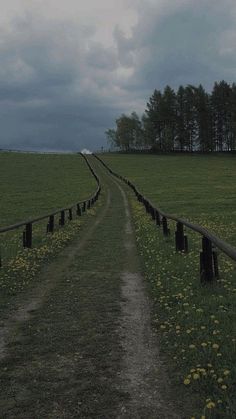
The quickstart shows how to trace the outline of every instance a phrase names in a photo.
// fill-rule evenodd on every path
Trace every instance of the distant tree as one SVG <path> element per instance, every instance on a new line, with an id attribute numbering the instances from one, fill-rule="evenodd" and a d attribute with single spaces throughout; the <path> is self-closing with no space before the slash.
<path id="1" fill-rule="evenodd" d="M 144 149 L 148 149 L 152 148 L 155 143 L 155 137 L 153 133 L 154 133 L 154 127 L 152 122 L 146 113 L 146 111 L 142 116 L 142 146 Z"/>
<path id="2" fill-rule="evenodd" d="M 142 122 L 136 112 L 132 112 L 130 119 L 131 119 L 133 128 L 133 145 L 135 149 L 142 149 L 143 147 L 143 131 Z"/>
<path id="3" fill-rule="evenodd" d="M 145 133 L 144 134 L 145 137 L 149 136 L 149 145 L 154 149 L 158 150 L 162 150 L 162 140 L 163 122 L 161 118 L 162 94 L 159 90 L 155 90 L 153 94 L 150 98 L 145 111 L 145 116 L 143 117 L 144 129 Z"/>
<path id="4" fill-rule="evenodd" d="M 199 150 L 204 152 L 213 151 L 214 147 L 212 142 L 211 121 L 211 113 L 210 100 L 209 96 L 205 91 L 201 84 L 198 87 L 194 89 L 195 95 L 196 120 L 197 124 L 197 131 L 196 146 Z"/>
<path id="5" fill-rule="evenodd" d="M 185 99 L 185 90 L 183 86 L 180 86 L 177 92 L 176 97 L 176 149 L 178 149 L 182 151 L 186 150 L 187 142 L 186 124 L 185 119 L 185 110 L 186 106 Z"/>
<path id="6" fill-rule="evenodd" d="M 108 144 L 112 147 L 118 147 L 116 135 L 116 130 L 112 129 L 107 129 L 109 130 L 105 131 L 106 137 L 107 135 L 107 140 Z"/>
<path id="7" fill-rule="evenodd" d="M 174 91 L 170 86 L 166 86 L 162 97 L 161 106 L 161 119 L 163 128 L 162 131 L 162 151 L 174 151 L 175 140 L 177 132 L 177 120 L 176 99 L 176 95 Z"/>
<path id="8" fill-rule="evenodd" d="M 231 91 L 231 116 L 230 114 L 231 119 L 230 123 L 231 127 L 230 146 L 230 150 L 236 150 L 236 84 L 234 83 L 233 83 Z"/>
<path id="9" fill-rule="evenodd" d="M 132 149 L 138 149 L 142 147 L 143 136 L 142 123 L 138 117 L 137 113 L 133 112 L 130 116 L 123 114 L 116 120 L 116 130 L 112 129 L 109 129 L 105 132 L 109 143 L 121 149 L 121 150 L 128 151 Z"/>
<path id="10" fill-rule="evenodd" d="M 191 152 L 196 150 L 196 143 L 197 123 L 196 116 L 195 95 L 195 90 L 193 86 L 189 85 L 185 88 L 185 96 L 184 94 L 185 99 L 184 104 L 185 102 L 184 113 L 185 124 L 186 136 L 186 144 L 187 150 Z"/>
<path id="11" fill-rule="evenodd" d="M 107 138 L 109 143 L 123 150 L 146 149 L 169 152 L 174 150 L 189 151 L 191 152 L 199 150 L 205 152 L 226 150 L 231 151 L 236 149 L 236 84 L 230 85 L 224 81 L 220 81 L 215 83 L 211 94 L 207 93 L 201 84 L 197 87 L 192 85 L 180 86 L 176 93 L 170 86 L 166 86 L 163 92 L 159 90 L 155 89 L 146 106 L 146 110 L 140 119 L 135 111 L 130 115 L 122 114 L 116 121 L 116 129 L 111 129 L 106 131 Z"/>
<path id="12" fill-rule="evenodd" d="M 211 102 L 213 121 L 213 139 L 215 146 L 215 151 L 222 151 L 226 149 L 230 150 L 230 142 L 231 120 L 231 88 L 229 84 L 224 81 L 219 82 L 221 83 L 215 83 L 213 89 L 211 97 Z"/>

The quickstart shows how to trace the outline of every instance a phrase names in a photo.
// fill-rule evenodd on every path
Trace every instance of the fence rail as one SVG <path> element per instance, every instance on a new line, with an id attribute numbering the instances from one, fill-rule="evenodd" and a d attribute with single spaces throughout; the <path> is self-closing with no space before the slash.
<path id="1" fill-rule="evenodd" d="M 188 241 L 187 237 L 184 233 L 184 226 L 202 235 L 202 250 L 200 254 L 200 277 L 202 281 L 211 281 L 215 278 L 219 278 L 219 273 L 217 255 L 214 246 L 236 262 L 236 248 L 219 238 L 203 227 L 197 224 L 194 224 L 183 218 L 180 218 L 174 215 L 163 212 L 160 208 L 157 207 L 139 191 L 135 185 L 126 178 L 113 171 L 101 158 L 96 155 L 93 156 L 114 176 L 126 183 L 134 192 L 138 200 L 145 206 L 146 212 L 150 214 L 158 226 L 162 225 L 163 233 L 167 237 L 170 233 L 168 226 L 168 220 L 176 221 L 175 243 L 176 247 L 176 251 L 188 252 Z"/>
<path id="2" fill-rule="evenodd" d="M 79 201 L 66 207 L 56 210 L 45 215 L 40 216 L 35 218 L 31 218 L 25 221 L 20 222 L 15 224 L 0 228 L 0 234 L 19 229 L 21 227 L 25 226 L 25 230 L 23 233 L 23 247 L 30 248 L 32 247 L 32 240 L 33 232 L 32 225 L 43 220 L 48 219 L 46 231 L 52 233 L 53 233 L 55 225 L 54 224 L 55 222 L 54 217 L 60 213 L 59 225 L 61 226 L 65 225 L 66 216 L 65 216 L 68 211 L 68 219 L 71 220 L 73 219 L 73 209 L 76 209 L 76 214 L 79 216 L 93 205 L 97 200 L 100 194 L 101 190 L 101 186 L 99 178 L 86 157 L 86 156 L 80 153 L 84 159 L 90 171 L 94 177 L 97 183 L 97 187 L 94 193 L 83 201 Z M 0 268 L 2 265 L 1 254 L 0 256 Z"/>

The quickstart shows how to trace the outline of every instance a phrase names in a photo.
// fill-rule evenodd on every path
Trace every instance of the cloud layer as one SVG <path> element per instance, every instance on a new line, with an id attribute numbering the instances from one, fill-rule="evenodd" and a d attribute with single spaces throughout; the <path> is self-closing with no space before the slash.
<path id="1" fill-rule="evenodd" d="M 223 78 L 230 82 L 235 81 L 236 67 L 236 8 L 233 1 L 228 0 L 223 5 L 221 1 L 201 0 L 197 3 L 191 0 L 167 1 L 149 0 L 122 0 L 118 6 L 116 0 L 100 0 L 96 9 L 92 0 L 86 2 L 70 0 L 66 2 L 57 0 L 37 1 L 20 1 L 12 0 L 11 7 L 4 6 L 0 22 L 0 122 L 1 126 L 0 147 L 5 148 L 56 150 L 76 150 L 85 147 L 93 150 L 105 145 L 104 130 L 114 125 L 114 120 L 121 112 L 142 111 L 154 88 L 163 88 L 167 83 L 176 88 L 179 84 L 196 84 L 201 83 L 207 88 L 211 88 L 214 81 Z"/>

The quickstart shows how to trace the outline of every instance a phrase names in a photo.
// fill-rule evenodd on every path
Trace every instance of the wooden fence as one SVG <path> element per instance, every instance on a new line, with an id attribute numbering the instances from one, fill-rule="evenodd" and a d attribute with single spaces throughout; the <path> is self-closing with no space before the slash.
<path id="1" fill-rule="evenodd" d="M 97 183 L 97 187 L 94 193 L 89 197 L 85 200 L 72 204 L 64 208 L 58 209 L 48 214 L 44 215 L 24 221 L 8 226 L 0 228 L 0 234 L 4 233 L 24 227 L 22 238 L 22 243 L 24 248 L 32 248 L 33 242 L 33 224 L 37 223 L 44 220 L 47 220 L 46 229 L 44 230 L 48 233 L 53 233 L 55 226 L 55 216 L 59 214 L 59 225 L 64 226 L 66 222 L 66 216 L 68 213 L 68 220 L 72 221 L 75 212 L 77 216 L 81 216 L 86 210 L 91 208 L 97 200 L 99 196 L 101 191 L 101 187 L 100 180 L 85 155 L 81 154 L 89 168 Z M 0 254 L 0 267 L 2 267 L 2 259 Z"/>
<path id="2" fill-rule="evenodd" d="M 219 278 L 218 259 L 216 248 L 221 250 L 225 254 L 233 260 L 236 261 L 236 249 L 210 232 L 205 228 L 197 224 L 194 224 L 185 219 L 163 212 L 160 208 L 157 207 L 139 191 L 134 184 L 124 177 L 114 172 L 101 158 L 94 154 L 94 156 L 110 173 L 124 182 L 133 190 L 139 202 L 140 202 L 145 206 L 146 212 L 150 214 L 154 222 L 160 227 L 162 226 L 163 235 L 167 236 L 170 235 L 170 230 L 168 226 L 168 220 L 176 221 L 175 242 L 176 251 L 188 252 L 188 240 L 183 228 L 186 227 L 198 233 L 202 236 L 202 250 L 200 253 L 200 277 L 201 281 L 211 281 L 215 278 Z"/>

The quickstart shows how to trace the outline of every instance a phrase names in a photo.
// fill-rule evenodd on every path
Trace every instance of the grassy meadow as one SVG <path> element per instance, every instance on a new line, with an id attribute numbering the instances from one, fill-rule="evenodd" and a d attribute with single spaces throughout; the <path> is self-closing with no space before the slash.
<path id="1" fill-rule="evenodd" d="M 16 153 L 6 153 L 2 152 L 0 155 L 0 195 L 1 199 L 0 212 L 0 227 L 8 225 L 42 215 L 56 209 L 59 209 L 86 198 L 96 189 L 96 182 L 90 172 L 82 157 L 75 154 L 70 155 L 62 154 L 38 154 Z"/>
<path id="2" fill-rule="evenodd" d="M 178 394 L 178 399 L 183 403 L 190 415 L 182 418 L 195 419 L 232 419 L 236 417 L 236 401 L 235 397 L 236 379 L 236 281 L 235 263 L 229 259 L 220 255 L 220 279 L 208 284 L 201 284 L 199 276 L 199 238 L 194 234 L 188 234 L 191 245 L 189 254 L 176 253 L 173 235 L 174 225 L 171 224 L 172 235 L 166 239 L 146 213 L 142 205 L 135 200 L 131 198 L 137 244 L 139 249 L 143 270 L 152 301 L 152 321 L 160 342 L 160 351 L 167 370 L 174 393 L 174 399 Z"/>
<path id="3" fill-rule="evenodd" d="M 126 188 L 130 200 L 141 266 L 152 300 L 152 321 L 160 342 L 160 351 L 174 390 L 173 399 L 178 398 L 190 413 L 185 419 L 232 419 L 236 417 L 236 274 L 235 263 L 220 253 L 219 258 L 220 279 L 204 285 L 200 281 L 199 268 L 200 236 L 188 230 L 189 253 L 176 253 L 174 242 L 175 223 L 170 223 L 171 236 L 165 237 L 135 197 L 131 190 Z M 236 169 L 235 156 L 163 156 L 109 154 L 101 156 L 112 169 L 132 180 L 145 195 L 164 211 L 177 214 L 205 226 L 219 236 L 236 246 L 235 224 L 236 220 Z M 2 225 L 10 224 L 25 218 L 31 217 L 85 198 L 95 189 L 96 184 L 80 155 L 32 155 L 0 154 L 0 163 L 1 185 L 1 200 L 3 204 L 0 210 Z M 45 235 L 45 221 L 33 227 L 34 247 L 30 249 L 22 249 L 22 229 L 8 237 L 0 236 L 3 265 L 0 271 L 0 307 L 32 283 L 43 263 L 59 251 L 84 228 L 89 225 L 92 219 L 104 206 L 105 197 L 104 192 L 94 208 L 88 211 L 88 217 L 77 217 L 63 229 L 57 228 L 53 235 Z M 114 218 L 110 224 L 111 238 L 113 233 Z M 104 244 L 100 253 L 104 256 Z M 112 250 L 117 259 L 118 253 Z"/>
<path id="4" fill-rule="evenodd" d="M 213 232 L 215 232 L 218 236 L 236 246 L 236 155 L 222 155 L 165 155 L 161 156 L 157 155 L 125 154 L 105 154 L 101 156 L 106 163 L 115 171 L 123 175 L 135 183 L 142 193 L 165 212 L 180 216 L 209 228 Z"/>
<path id="5" fill-rule="evenodd" d="M 1 198 L 0 215 L 0 227 L 5 226 L 46 214 L 51 211 L 65 207 L 89 197 L 96 189 L 97 185 L 83 158 L 79 155 L 41 154 L 11 153 L 0 153 L 0 194 Z M 23 249 L 22 244 L 23 227 L 9 232 L 0 234 L 0 254 L 2 266 L 0 270 L 0 305 L 8 301 L 9 297 L 18 293 L 30 284 L 43 264 L 56 254 L 77 234 L 81 227 L 83 217 L 75 217 L 75 209 L 73 219 L 70 224 L 66 218 L 66 228 L 59 228 L 59 214 L 55 218 L 55 229 L 54 234 L 46 234 L 47 219 L 33 224 L 33 249 Z M 93 208 L 88 214 L 93 215 Z"/>

